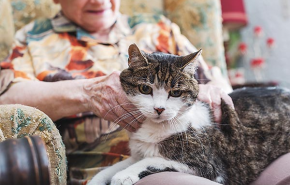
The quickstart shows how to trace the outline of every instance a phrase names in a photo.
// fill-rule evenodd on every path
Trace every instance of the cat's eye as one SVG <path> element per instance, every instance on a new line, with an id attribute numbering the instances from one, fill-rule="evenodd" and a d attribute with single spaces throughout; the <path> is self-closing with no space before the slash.
<path id="1" fill-rule="evenodd" d="M 143 94 L 152 94 L 152 88 L 150 86 L 144 85 L 140 85 L 139 87 L 139 91 Z"/>
<path id="2" fill-rule="evenodd" d="M 182 91 L 180 90 L 174 90 L 170 91 L 169 95 L 173 97 L 180 97 L 182 95 Z"/>

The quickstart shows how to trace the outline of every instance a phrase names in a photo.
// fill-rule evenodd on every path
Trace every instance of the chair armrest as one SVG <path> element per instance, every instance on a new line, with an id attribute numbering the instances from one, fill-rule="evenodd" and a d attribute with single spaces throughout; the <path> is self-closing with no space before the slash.
<path id="1" fill-rule="evenodd" d="M 66 185 L 66 162 L 65 147 L 62 141 L 62 138 L 58 130 L 55 125 L 49 117 L 45 114 L 39 110 L 35 108 L 27 106 L 14 104 L 8 105 L 0 105 L 0 142 L 4 142 L 8 139 L 15 138 L 22 138 L 26 136 L 39 136 L 44 141 L 50 164 L 49 166 L 50 176 L 50 180 L 51 184 L 58 185 Z M 0 174 L 1 177 L 1 171 Z"/>

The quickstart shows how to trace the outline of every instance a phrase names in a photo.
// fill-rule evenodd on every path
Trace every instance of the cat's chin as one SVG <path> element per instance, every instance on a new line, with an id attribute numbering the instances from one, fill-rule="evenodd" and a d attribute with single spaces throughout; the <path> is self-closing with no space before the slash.
<path id="1" fill-rule="evenodd" d="M 150 118 L 150 121 L 158 124 L 165 123 L 166 123 L 173 118 L 162 118 L 158 117 L 156 118 Z"/>
<path id="2" fill-rule="evenodd" d="M 167 120 L 157 118 L 153 118 L 149 120 L 153 121 L 151 122 L 157 123 L 161 123 Z"/>

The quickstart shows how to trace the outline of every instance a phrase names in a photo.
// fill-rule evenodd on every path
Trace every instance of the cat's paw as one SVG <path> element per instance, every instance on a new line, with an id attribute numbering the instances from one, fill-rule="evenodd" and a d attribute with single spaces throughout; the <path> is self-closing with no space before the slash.
<path id="1" fill-rule="evenodd" d="M 118 173 L 114 176 L 113 177 L 111 181 L 111 185 L 131 185 L 135 184 L 138 180 L 140 180 L 139 176 L 133 173 L 131 173 L 125 170 L 126 171 L 122 171 Z"/>

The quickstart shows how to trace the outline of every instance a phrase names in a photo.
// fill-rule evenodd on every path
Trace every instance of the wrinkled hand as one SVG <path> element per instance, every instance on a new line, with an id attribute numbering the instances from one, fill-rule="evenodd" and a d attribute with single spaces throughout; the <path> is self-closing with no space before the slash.
<path id="1" fill-rule="evenodd" d="M 84 85 L 84 92 L 88 95 L 88 99 L 89 109 L 94 112 L 97 116 L 101 117 L 107 120 L 112 121 L 118 124 L 129 131 L 133 132 L 137 130 L 140 126 L 140 124 L 144 121 L 144 117 L 131 102 L 129 102 L 124 91 L 121 86 L 119 78 L 120 72 L 114 72 L 107 76 L 95 78 L 90 80 L 90 82 Z"/>
<path id="2" fill-rule="evenodd" d="M 218 86 L 204 84 L 200 84 L 199 87 L 199 93 L 198 98 L 200 101 L 208 103 L 213 111 L 214 116 L 214 120 L 216 123 L 220 123 L 221 121 L 222 114 L 221 107 L 221 99 L 222 99 L 229 105 L 234 109 L 234 105 L 232 100 L 230 96 L 224 92 L 221 88 L 217 87 Z"/>

